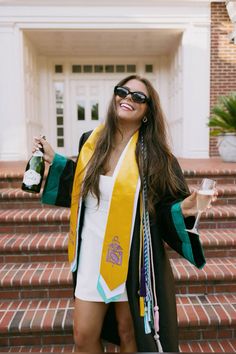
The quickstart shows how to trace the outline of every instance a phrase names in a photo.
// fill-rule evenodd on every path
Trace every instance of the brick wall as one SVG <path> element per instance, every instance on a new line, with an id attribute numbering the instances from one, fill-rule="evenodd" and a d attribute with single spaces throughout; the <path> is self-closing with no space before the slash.
<path id="1" fill-rule="evenodd" d="M 219 96 L 227 94 L 232 91 L 236 91 L 236 44 L 230 43 L 228 37 L 233 28 L 227 12 L 225 2 L 212 2 L 211 5 L 211 69 L 210 104 L 211 107 L 216 103 Z M 210 156 L 218 156 L 218 150 L 216 145 L 217 139 L 214 137 L 210 137 Z"/>

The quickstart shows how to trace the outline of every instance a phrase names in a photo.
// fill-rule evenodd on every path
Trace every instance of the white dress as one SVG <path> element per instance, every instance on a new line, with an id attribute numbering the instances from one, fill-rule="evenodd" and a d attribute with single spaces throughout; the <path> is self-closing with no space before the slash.
<path id="1" fill-rule="evenodd" d="M 97 284 L 99 276 L 100 262 L 102 253 L 103 241 L 105 233 L 106 224 L 110 197 L 113 189 L 114 177 L 101 175 L 99 183 L 100 191 L 100 203 L 98 207 L 97 203 L 97 199 L 90 194 L 89 193 L 85 200 L 85 207 L 84 222 L 81 237 L 81 244 L 77 276 L 77 282 L 75 292 L 75 297 L 82 300 L 100 302 L 105 302 L 97 290 Z M 126 288 L 125 291 L 117 301 L 128 301 Z"/>

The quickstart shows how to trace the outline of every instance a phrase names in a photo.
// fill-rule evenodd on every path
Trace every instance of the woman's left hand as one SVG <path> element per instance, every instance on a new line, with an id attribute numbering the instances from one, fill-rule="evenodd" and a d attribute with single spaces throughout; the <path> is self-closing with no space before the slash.
<path id="1" fill-rule="evenodd" d="M 197 191 L 194 191 L 187 197 L 182 201 L 181 206 L 182 213 L 184 217 L 193 216 L 195 216 L 197 213 L 198 212 L 197 207 Z M 218 194 L 217 190 L 215 188 L 214 193 L 210 203 L 207 208 L 211 208 L 212 205 L 210 204 L 215 201 L 216 201 Z"/>

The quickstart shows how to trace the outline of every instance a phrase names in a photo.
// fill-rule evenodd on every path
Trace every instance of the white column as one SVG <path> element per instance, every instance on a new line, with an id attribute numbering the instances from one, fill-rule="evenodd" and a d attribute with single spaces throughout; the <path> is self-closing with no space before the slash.
<path id="1" fill-rule="evenodd" d="M 0 106 L 0 119 L 1 123 L 0 136 L 0 160 L 22 160 L 26 159 L 27 155 L 26 126 L 24 115 L 24 91 L 23 76 L 22 53 L 22 35 L 18 28 L 14 27 L 14 24 L 9 23 L 0 25 Z"/>
<path id="2" fill-rule="evenodd" d="M 182 63 L 181 48 L 179 42 L 175 50 L 171 53 L 169 57 L 168 84 L 168 93 L 169 111 L 168 120 L 169 126 L 169 130 L 171 134 L 171 140 L 170 140 L 174 154 L 179 157 L 182 156 L 182 140 L 183 131 L 182 133 L 183 119 L 182 94 L 182 88 L 183 84 L 182 79 Z"/>
<path id="3" fill-rule="evenodd" d="M 50 70 L 48 66 L 48 62 L 47 57 L 43 56 L 38 58 L 39 72 L 39 93 L 40 101 L 38 109 L 39 112 L 38 117 L 38 130 L 36 135 L 39 135 L 41 133 L 46 136 L 46 139 L 52 144 L 55 135 L 52 131 L 51 127 L 52 123 L 55 128 L 55 113 L 53 117 L 50 113 L 51 104 L 50 87 L 52 80 L 49 79 Z M 53 138 L 52 137 L 53 134 Z"/>
<path id="4" fill-rule="evenodd" d="M 182 104 L 183 110 L 183 137 L 182 150 L 181 157 L 192 158 L 205 158 L 209 157 L 209 131 L 207 124 L 209 115 L 210 89 L 210 34 L 208 26 L 196 27 L 190 26 L 183 32 L 182 45 L 182 52 L 183 84 L 183 100 Z"/>

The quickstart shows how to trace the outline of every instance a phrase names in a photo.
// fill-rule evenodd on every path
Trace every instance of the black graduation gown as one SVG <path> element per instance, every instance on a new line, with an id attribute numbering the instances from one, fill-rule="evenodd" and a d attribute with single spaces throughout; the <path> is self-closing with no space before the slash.
<path id="1" fill-rule="evenodd" d="M 151 229 L 157 298 L 159 309 L 160 339 L 164 352 L 178 352 L 178 333 L 174 281 L 173 275 L 168 257 L 165 250 L 164 242 L 197 267 L 202 268 L 206 262 L 198 235 L 188 234 L 184 229 L 193 227 L 194 217 L 183 218 L 179 203 L 187 194 L 183 192 L 176 201 L 168 193 L 156 206 L 156 215 L 155 219 L 151 219 Z M 139 272 L 140 218 L 139 207 L 137 207 L 137 211 L 134 228 L 130 254 L 128 275 L 126 284 L 129 303 L 133 319 L 137 347 L 139 352 L 157 352 L 157 348 L 152 334 L 145 334 L 143 317 L 139 316 Z M 42 197 L 42 202 L 55 205 L 69 207 L 73 181 L 76 165 L 73 161 L 56 154 L 52 165 L 49 170 Z M 110 304 L 104 323 L 102 333 L 102 338 L 116 344 L 119 344 L 119 339 L 113 304 Z M 81 215 L 78 235 L 79 239 L 78 245 L 78 258 L 79 258 L 81 230 L 83 226 L 84 204 L 82 203 Z M 183 181 L 184 179 L 181 169 L 176 159 L 174 159 L 174 170 L 177 176 Z M 90 132 L 82 135 L 79 146 L 79 151 L 88 137 Z M 76 272 L 73 273 L 74 289 L 76 285 Z"/>

